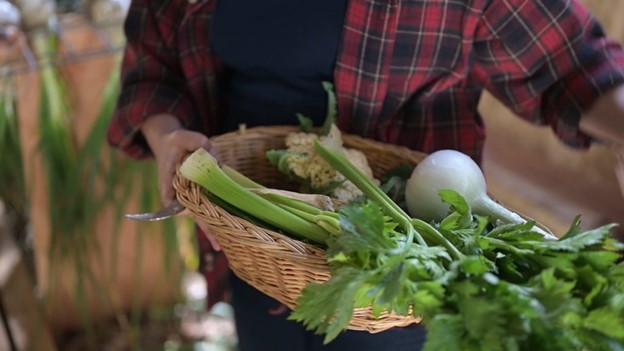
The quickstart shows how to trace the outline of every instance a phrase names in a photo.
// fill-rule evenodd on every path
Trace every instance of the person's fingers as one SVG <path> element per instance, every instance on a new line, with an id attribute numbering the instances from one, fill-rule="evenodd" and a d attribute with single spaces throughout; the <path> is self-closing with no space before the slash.
<path id="1" fill-rule="evenodd" d="M 177 130 L 170 133 L 165 139 L 163 147 L 164 151 L 158 156 L 158 187 L 162 203 L 166 206 L 175 198 L 175 191 L 173 187 L 173 181 L 177 166 L 187 154 L 201 147 L 210 149 L 211 147 L 208 137 L 200 133 L 186 130 Z"/>
<path id="2" fill-rule="evenodd" d="M 158 185 L 159 191 L 161 198 L 162 203 L 166 206 L 172 201 L 174 200 L 175 195 L 175 191 L 173 187 L 173 182 L 175 167 L 165 166 L 163 170 L 159 172 L 159 178 Z"/>
<path id="3" fill-rule="evenodd" d="M 162 201 L 165 206 L 169 204 L 173 200 L 175 196 L 175 192 L 173 186 L 173 180 L 175 173 L 176 169 L 176 165 L 178 161 L 178 157 L 176 157 L 174 148 L 171 148 L 171 152 L 167 153 L 159 162 L 158 167 L 158 186 Z"/>
<path id="4" fill-rule="evenodd" d="M 165 136 L 156 156 L 158 164 L 158 186 L 162 201 L 166 206 L 175 198 L 175 191 L 173 187 L 173 181 L 177 167 L 186 155 L 200 148 L 203 148 L 210 152 L 213 152 L 213 148 L 208 137 L 200 133 L 183 129 L 179 129 L 171 132 Z M 206 223 L 197 218 L 194 218 L 195 222 L 206 236 L 214 250 L 219 251 L 222 249 L 214 234 Z"/>
<path id="5" fill-rule="evenodd" d="M 222 249 L 221 245 L 220 245 L 212 231 L 207 224 L 200 219 L 195 218 L 196 223 L 210 242 L 212 247 L 215 251 L 221 251 Z"/>
<path id="6" fill-rule="evenodd" d="M 620 149 L 616 151 L 617 161 L 615 167 L 615 174 L 619 184 L 620 190 L 622 194 L 623 198 L 624 196 L 624 149 Z"/>
<path id="7" fill-rule="evenodd" d="M 624 195 L 624 164 L 622 163 L 618 163 L 620 164 L 616 165 L 616 169 L 615 171 L 620 187 L 621 192 L 622 190 L 623 197 Z"/>
<path id="8" fill-rule="evenodd" d="M 619 184 L 620 191 L 623 198 L 624 198 L 624 167 L 623 165 L 619 165 L 615 170 L 617 179 Z"/>

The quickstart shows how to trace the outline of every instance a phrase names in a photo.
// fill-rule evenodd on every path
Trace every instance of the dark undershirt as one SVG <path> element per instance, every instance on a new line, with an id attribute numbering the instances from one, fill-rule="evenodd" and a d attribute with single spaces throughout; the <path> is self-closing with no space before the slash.
<path id="1" fill-rule="evenodd" d="M 225 71 L 222 91 L 224 98 L 224 121 L 221 132 L 233 130 L 242 122 L 248 126 L 298 124 L 296 114 L 300 113 L 310 118 L 319 126 L 323 121 L 327 111 L 327 95 L 322 85 L 323 81 L 333 82 L 333 74 L 347 0 L 273 0 L 267 1 L 245 0 L 218 0 L 212 30 L 212 49 L 223 64 Z"/>

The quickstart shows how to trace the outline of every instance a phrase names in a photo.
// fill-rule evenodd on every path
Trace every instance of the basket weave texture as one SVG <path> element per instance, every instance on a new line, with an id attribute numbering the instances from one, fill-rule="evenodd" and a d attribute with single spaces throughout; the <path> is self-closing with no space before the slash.
<path id="1" fill-rule="evenodd" d="M 234 273 L 249 284 L 292 309 L 296 306 L 296 301 L 304 287 L 311 282 L 323 282 L 331 278 L 324 250 L 318 247 L 260 227 L 238 217 L 232 215 L 209 201 L 200 186 L 184 178 L 178 173 L 174 179 L 174 186 L 179 201 L 197 218 L 207 223 L 220 243 Z M 283 126 L 242 128 L 238 131 L 213 137 L 211 141 L 217 151 L 215 155 L 222 164 L 226 164 L 265 186 L 283 189 L 295 189 L 295 184 L 291 183 L 273 166 L 267 160 L 265 154 L 267 150 L 285 148 L 284 139 L 287 134 L 297 130 L 297 127 Z M 380 177 L 389 169 L 406 164 L 417 165 L 426 155 L 406 148 L 382 143 L 352 135 L 343 135 L 344 145 L 349 148 L 357 149 L 365 153 L 376 177 Z M 394 327 L 406 326 L 418 322 L 418 318 L 384 313 L 376 318 L 368 307 L 356 310 L 348 328 L 376 333 Z"/>

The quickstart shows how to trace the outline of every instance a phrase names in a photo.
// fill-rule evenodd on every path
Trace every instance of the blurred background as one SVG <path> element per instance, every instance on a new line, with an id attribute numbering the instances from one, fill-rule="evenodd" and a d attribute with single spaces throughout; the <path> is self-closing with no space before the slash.
<path id="1" fill-rule="evenodd" d="M 144 224 L 125 220 L 123 213 L 152 211 L 160 206 L 156 183 L 156 171 L 152 161 L 132 161 L 107 147 L 105 133 L 119 90 L 119 64 L 124 42 L 122 27 L 130 0 L 0 0 L 0 316 L 0 351 L 149 350 L 234 350 L 236 345 L 232 311 L 228 305 L 210 303 L 205 280 L 195 273 L 199 262 L 192 222 L 181 218 Z"/>
<path id="2" fill-rule="evenodd" d="M 562 144 L 548 128 L 540 128 L 525 122 L 516 117 L 490 95 L 485 92 L 479 107 L 484 117 L 488 132 L 483 166 L 488 183 L 488 189 L 495 198 L 509 207 L 546 225 L 557 234 L 564 234 L 576 215 L 582 215 L 582 226 L 586 229 L 613 222 L 621 224 L 613 233 L 624 240 L 624 198 L 614 173 L 615 156 L 608 146 L 594 145 L 588 150 L 579 152 Z M 621 19 L 624 14 L 624 2 L 617 0 L 580 0 L 602 23 L 606 33 L 620 43 L 624 45 L 624 23 Z"/>
<path id="3" fill-rule="evenodd" d="M 140 224 L 122 219 L 125 212 L 149 212 L 159 207 L 154 164 L 150 161 L 130 161 L 107 147 L 104 135 L 119 88 L 118 74 L 120 55 L 124 45 L 122 26 L 129 0 L 0 0 L 0 351 L 31 350 L 41 351 L 106 350 L 237 350 L 231 307 L 223 302 L 212 306 L 204 279 L 195 273 L 199 264 L 192 224 L 187 218 Z M 484 167 L 491 196 L 509 207 L 549 227 L 556 235 L 565 232 L 576 215 L 582 215 L 585 229 L 613 222 L 624 224 L 624 201 L 613 171 L 615 158 L 608 148 L 598 145 L 579 153 L 561 144 L 549 129 L 537 127 L 518 119 L 487 93 L 479 104 L 488 128 Z M 624 44 L 623 0 L 583 0 L 612 36 Z M 622 228 L 614 233 L 622 238 Z"/>

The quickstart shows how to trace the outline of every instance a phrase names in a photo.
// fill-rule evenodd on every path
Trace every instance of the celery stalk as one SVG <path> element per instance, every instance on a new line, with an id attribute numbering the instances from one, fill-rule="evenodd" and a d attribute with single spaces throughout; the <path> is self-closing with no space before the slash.
<path id="1" fill-rule="evenodd" d="M 276 190 L 274 189 L 268 189 L 262 185 L 252 180 L 236 170 L 224 164 L 221 168 L 223 172 L 238 184 L 248 189 L 255 194 L 264 198 L 284 209 L 312 223 L 315 223 L 323 228 L 328 232 L 332 234 L 337 234 L 341 231 L 338 213 L 330 211 L 324 211 L 304 201 L 275 193 L 269 192 L 263 192 L 263 190 Z M 229 212 L 240 217 L 244 217 L 234 206 L 225 207 L 222 205 L 230 205 L 219 199 L 222 203 L 215 203 Z M 297 194 L 303 196 L 324 196 L 315 194 Z M 262 224 L 266 227 L 266 222 Z"/>
<path id="2" fill-rule="evenodd" d="M 223 200 L 257 218 L 300 238 L 309 240 L 318 244 L 324 244 L 329 237 L 330 233 L 318 225 L 310 222 L 278 206 L 246 189 L 226 175 L 219 166 L 215 158 L 205 150 L 200 148 L 191 154 L 181 165 L 180 172 L 186 178 L 202 186 L 209 192 Z"/>
<path id="3" fill-rule="evenodd" d="M 247 177 L 233 168 L 224 164 L 221 168 L 224 173 L 233 180 L 240 185 L 246 188 L 251 189 L 260 189 L 265 187 L 258 183 Z"/>
<path id="4" fill-rule="evenodd" d="M 313 223 L 315 223 L 324 228 L 331 234 L 339 234 L 341 230 L 338 213 L 332 211 L 322 210 L 303 201 L 291 198 L 274 193 L 260 193 L 259 195 L 264 198 L 286 210 L 296 215 Z"/>
<path id="5" fill-rule="evenodd" d="M 415 239 L 421 245 L 428 246 L 424 239 L 414 226 L 412 218 L 407 214 L 401 208 L 364 174 L 348 160 L 341 149 L 333 147 L 328 147 L 315 140 L 315 147 L 320 156 L 335 169 L 362 191 L 367 197 L 380 205 L 389 216 L 404 228 L 407 238 L 407 244 L 411 243 Z M 440 233 L 431 226 L 423 226 L 421 222 L 417 222 L 420 230 L 425 229 L 427 235 L 445 247 L 453 257 L 459 258 L 464 255 L 454 246 Z M 407 251 L 409 245 L 406 245 L 405 250 Z"/>
<path id="6" fill-rule="evenodd" d="M 409 216 L 361 171 L 348 160 L 340 148 L 326 146 L 315 140 L 315 147 L 320 156 L 335 169 L 362 191 L 367 197 L 376 202 L 383 208 L 385 212 L 405 229 L 408 243 L 412 242 L 415 238 L 422 246 L 427 246 L 426 242 L 415 230 L 411 224 L 411 220 Z"/>

